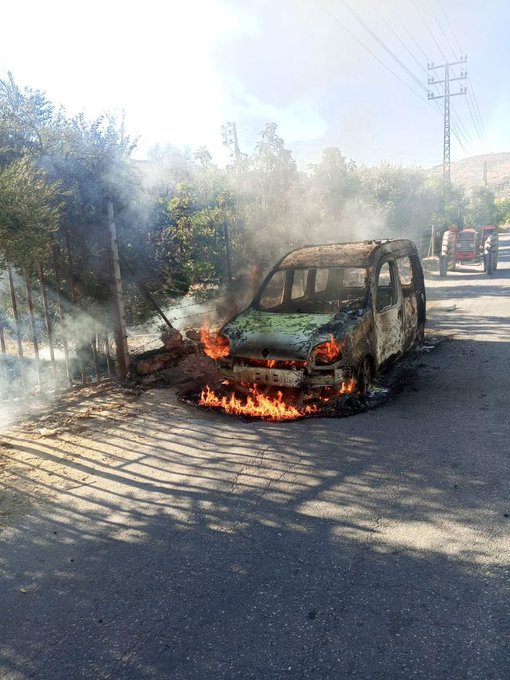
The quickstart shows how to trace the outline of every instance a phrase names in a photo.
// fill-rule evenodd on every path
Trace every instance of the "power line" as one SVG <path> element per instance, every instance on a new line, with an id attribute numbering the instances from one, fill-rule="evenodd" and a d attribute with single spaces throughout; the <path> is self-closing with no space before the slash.
<path id="1" fill-rule="evenodd" d="M 470 113 L 474 126 L 479 138 L 480 142 L 483 144 L 484 140 L 483 137 L 483 133 L 477 119 L 472 106 L 471 103 L 471 97 L 468 96 L 467 101 L 468 109 Z"/>
<path id="2" fill-rule="evenodd" d="M 462 54 L 463 51 L 458 40 L 455 32 L 450 22 L 446 11 L 440 1 L 441 0 L 436 0 L 437 4 L 440 8 L 444 17 L 446 23 L 449 28 L 458 49 L 458 55 Z"/>
<path id="3" fill-rule="evenodd" d="M 462 140 L 462 138 L 469 147 L 471 139 L 459 115 L 452 108 L 451 115 L 452 118 L 451 123 L 452 132 L 464 153 L 469 154 L 469 152 Z M 427 73 L 426 69 L 416 56 L 391 25 L 386 20 L 379 10 L 376 4 L 373 8 L 386 26 L 413 59 L 420 69 Z M 423 50 L 413 37 L 407 28 L 400 22 L 402 27 L 420 52 L 425 56 L 427 62 L 430 61 Z M 443 115 L 441 108 L 438 102 L 434 100 L 439 115 Z"/>
<path id="4" fill-rule="evenodd" d="M 472 144 L 472 138 L 468 131 L 465 127 L 460 116 L 457 112 L 452 109 L 451 114 L 453 121 L 466 142 L 468 144 Z"/>
<path id="5" fill-rule="evenodd" d="M 488 141 L 485 129 L 473 84 L 470 80 L 470 88 L 468 92 L 467 102 L 471 117 L 473 121 L 476 131 L 479 136 L 482 143 L 487 143 Z M 442 13 L 446 23 L 455 42 L 460 53 L 463 53 L 455 31 L 448 17 L 447 13 L 440 0 L 435 0 Z M 450 43 L 450 49 L 455 53 L 453 49 Z M 472 111 L 470 105 L 469 107 L 470 101 L 473 109 Z"/>
<path id="6" fill-rule="evenodd" d="M 378 9 L 377 5 L 373 5 L 373 7 L 376 12 L 382 20 L 385 25 L 393 34 L 408 53 L 418 66 L 421 69 L 426 73 L 426 70 L 423 65 L 416 56 L 402 39 L 391 25 L 385 18 Z M 430 60 L 425 56 L 426 61 Z"/>
<path id="7" fill-rule="evenodd" d="M 452 53 L 454 60 L 458 60 L 460 55 L 457 55 L 452 47 L 449 39 L 445 32 L 445 31 L 442 25 L 439 21 L 436 14 L 434 9 L 430 2 L 430 0 L 426 0 L 427 4 L 432 15 L 438 27 L 450 49 Z"/>
<path id="8" fill-rule="evenodd" d="M 393 15 L 394 20 L 399 22 L 401 26 L 407 34 L 409 38 L 424 58 L 426 63 L 430 61 L 429 56 L 425 52 L 413 36 L 410 31 L 403 23 L 401 19 L 394 14 Z"/>
<path id="9" fill-rule="evenodd" d="M 381 59 L 368 47 L 335 15 L 321 2 L 318 3 L 322 8 L 334 21 L 340 25 L 347 34 L 373 57 L 389 72 L 407 88 L 423 101 L 425 99 L 419 93 L 406 82 Z"/>
<path id="10" fill-rule="evenodd" d="M 360 24 L 371 36 L 406 72 L 418 85 L 426 91 L 427 89 L 423 84 L 400 59 L 373 30 L 357 13 L 345 0 L 343 0 L 343 3 Z"/>
<path id="11" fill-rule="evenodd" d="M 430 27 L 426 21 L 416 1 L 417 0 L 412 0 L 416 10 L 420 18 L 430 34 L 435 44 L 442 56 L 445 62 L 448 62 L 448 58 L 442 49 Z"/>
<path id="12" fill-rule="evenodd" d="M 474 101 L 475 109 L 480 125 L 483 134 L 485 138 L 487 138 L 484 124 L 481 115 L 477 99 L 476 94 L 473 87 L 471 87 L 472 100 Z"/>
<path id="13" fill-rule="evenodd" d="M 422 89 L 427 91 L 426 87 L 402 61 L 370 27 L 364 21 L 352 8 L 345 0 L 342 2 L 362 26 L 371 36 L 405 71 Z M 387 70 L 403 84 L 422 100 L 422 96 L 406 82 L 362 41 L 335 15 L 325 6 L 320 2 L 321 7 L 334 21 L 340 25 L 347 34 L 368 52 Z M 461 136 L 467 141 L 467 136 L 465 132 L 462 128 L 462 124 L 458 116 L 453 121 L 449 122 L 448 127 L 465 153 L 469 154 L 462 141 Z M 393 33 L 422 69 L 426 71 L 395 31 L 391 29 Z M 427 58 L 426 54 L 419 45 L 407 31 L 411 39 L 422 54 Z M 437 102 L 434 102 L 440 113 L 441 115 L 441 110 Z"/>

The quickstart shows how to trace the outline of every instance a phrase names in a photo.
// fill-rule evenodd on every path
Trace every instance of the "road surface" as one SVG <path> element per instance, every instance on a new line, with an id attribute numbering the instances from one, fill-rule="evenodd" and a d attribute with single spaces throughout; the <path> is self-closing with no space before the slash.
<path id="1" fill-rule="evenodd" d="M 500 268 L 491 278 L 475 268 L 428 280 L 430 333 L 455 336 L 413 359 L 402 391 L 381 408 L 351 418 L 306 420 L 292 423 L 246 422 L 180 404 L 171 391 L 152 391 L 127 406 L 107 400 L 97 406 L 95 422 L 52 436 L 0 435 L 0 676 L 1 680 L 100 678 L 204 680 L 229 679 L 433 679 L 505 680 L 510 677 L 508 571 L 509 558 L 510 350 L 510 237 L 502 239 Z"/>

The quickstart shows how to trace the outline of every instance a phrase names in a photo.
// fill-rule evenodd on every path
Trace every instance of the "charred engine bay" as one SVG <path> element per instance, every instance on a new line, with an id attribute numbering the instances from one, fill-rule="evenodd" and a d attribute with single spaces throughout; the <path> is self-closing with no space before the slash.
<path id="1" fill-rule="evenodd" d="M 260 389 L 260 393 L 273 402 L 281 401 L 290 409 L 295 411 L 279 417 L 277 413 L 269 414 L 253 414 L 229 412 L 219 405 L 211 406 L 204 402 L 204 386 L 181 392 L 179 397 L 182 402 L 204 409 L 217 412 L 226 417 L 237 417 L 245 421 L 259 420 L 278 421 L 293 421 L 308 418 L 342 418 L 368 412 L 381 406 L 406 390 L 415 389 L 414 384 L 421 366 L 420 360 L 423 354 L 431 351 L 447 338 L 441 337 L 428 337 L 425 344 L 401 358 L 377 376 L 366 395 L 361 395 L 356 391 L 331 398 L 318 398 L 304 401 L 302 393 L 298 390 L 290 388 L 272 388 L 268 390 Z M 211 386 L 218 400 L 228 401 L 235 399 L 244 405 L 250 397 L 251 389 L 244 387 L 237 387 L 230 382 Z"/>

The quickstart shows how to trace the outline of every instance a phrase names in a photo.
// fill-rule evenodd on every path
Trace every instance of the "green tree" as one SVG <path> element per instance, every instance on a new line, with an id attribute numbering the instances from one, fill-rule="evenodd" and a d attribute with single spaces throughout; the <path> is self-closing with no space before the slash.
<path id="1" fill-rule="evenodd" d="M 227 276 L 226 243 L 226 227 L 231 227 L 235 220 L 235 202 L 232 193 L 225 187 L 211 187 L 210 195 L 204 196 L 203 188 L 197 183 L 179 186 L 176 195 L 168 201 L 160 201 L 160 223 L 152 229 L 157 261 L 165 291 L 172 297 L 184 295 L 194 288 L 210 284 L 224 284 Z"/>
<path id="2" fill-rule="evenodd" d="M 480 186 L 471 190 L 467 196 L 467 203 L 465 215 L 465 221 L 467 226 L 475 226 L 497 224 L 499 217 L 498 207 L 496 205 L 494 193 L 484 186 Z"/>
<path id="3" fill-rule="evenodd" d="M 510 223 L 510 197 L 504 198 L 499 198 L 495 200 L 495 203 L 497 211 L 497 224 L 506 224 Z"/>
<path id="4" fill-rule="evenodd" d="M 311 166 L 313 174 L 313 185 L 315 189 L 321 219 L 328 221 L 339 221 L 346 202 L 356 196 L 359 190 L 359 180 L 354 162 L 346 158 L 337 147 L 329 147 L 323 150 L 321 159 L 319 163 Z"/>
<path id="5" fill-rule="evenodd" d="M 36 263 L 49 255 L 50 235 L 57 230 L 60 218 L 59 187 L 57 183 L 48 183 L 44 173 L 36 167 L 31 159 L 25 157 L 14 161 L 0 170 L 0 266 L 4 267 L 8 262 L 19 267 L 34 268 Z"/>

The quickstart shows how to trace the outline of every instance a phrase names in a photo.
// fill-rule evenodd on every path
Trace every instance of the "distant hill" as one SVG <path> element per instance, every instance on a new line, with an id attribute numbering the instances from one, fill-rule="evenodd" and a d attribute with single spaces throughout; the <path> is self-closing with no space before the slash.
<path id="1" fill-rule="evenodd" d="M 470 157 L 457 161 L 451 163 L 451 174 L 452 182 L 462 185 L 469 188 L 482 185 L 484 184 L 484 165 L 486 162 L 487 186 L 499 197 L 510 197 L 510 152 L 502 152 L 500 153 L 488 154 Z M 442 174 L 442 166 L 437 166 L 431 169 L 432 174 Z"/>

